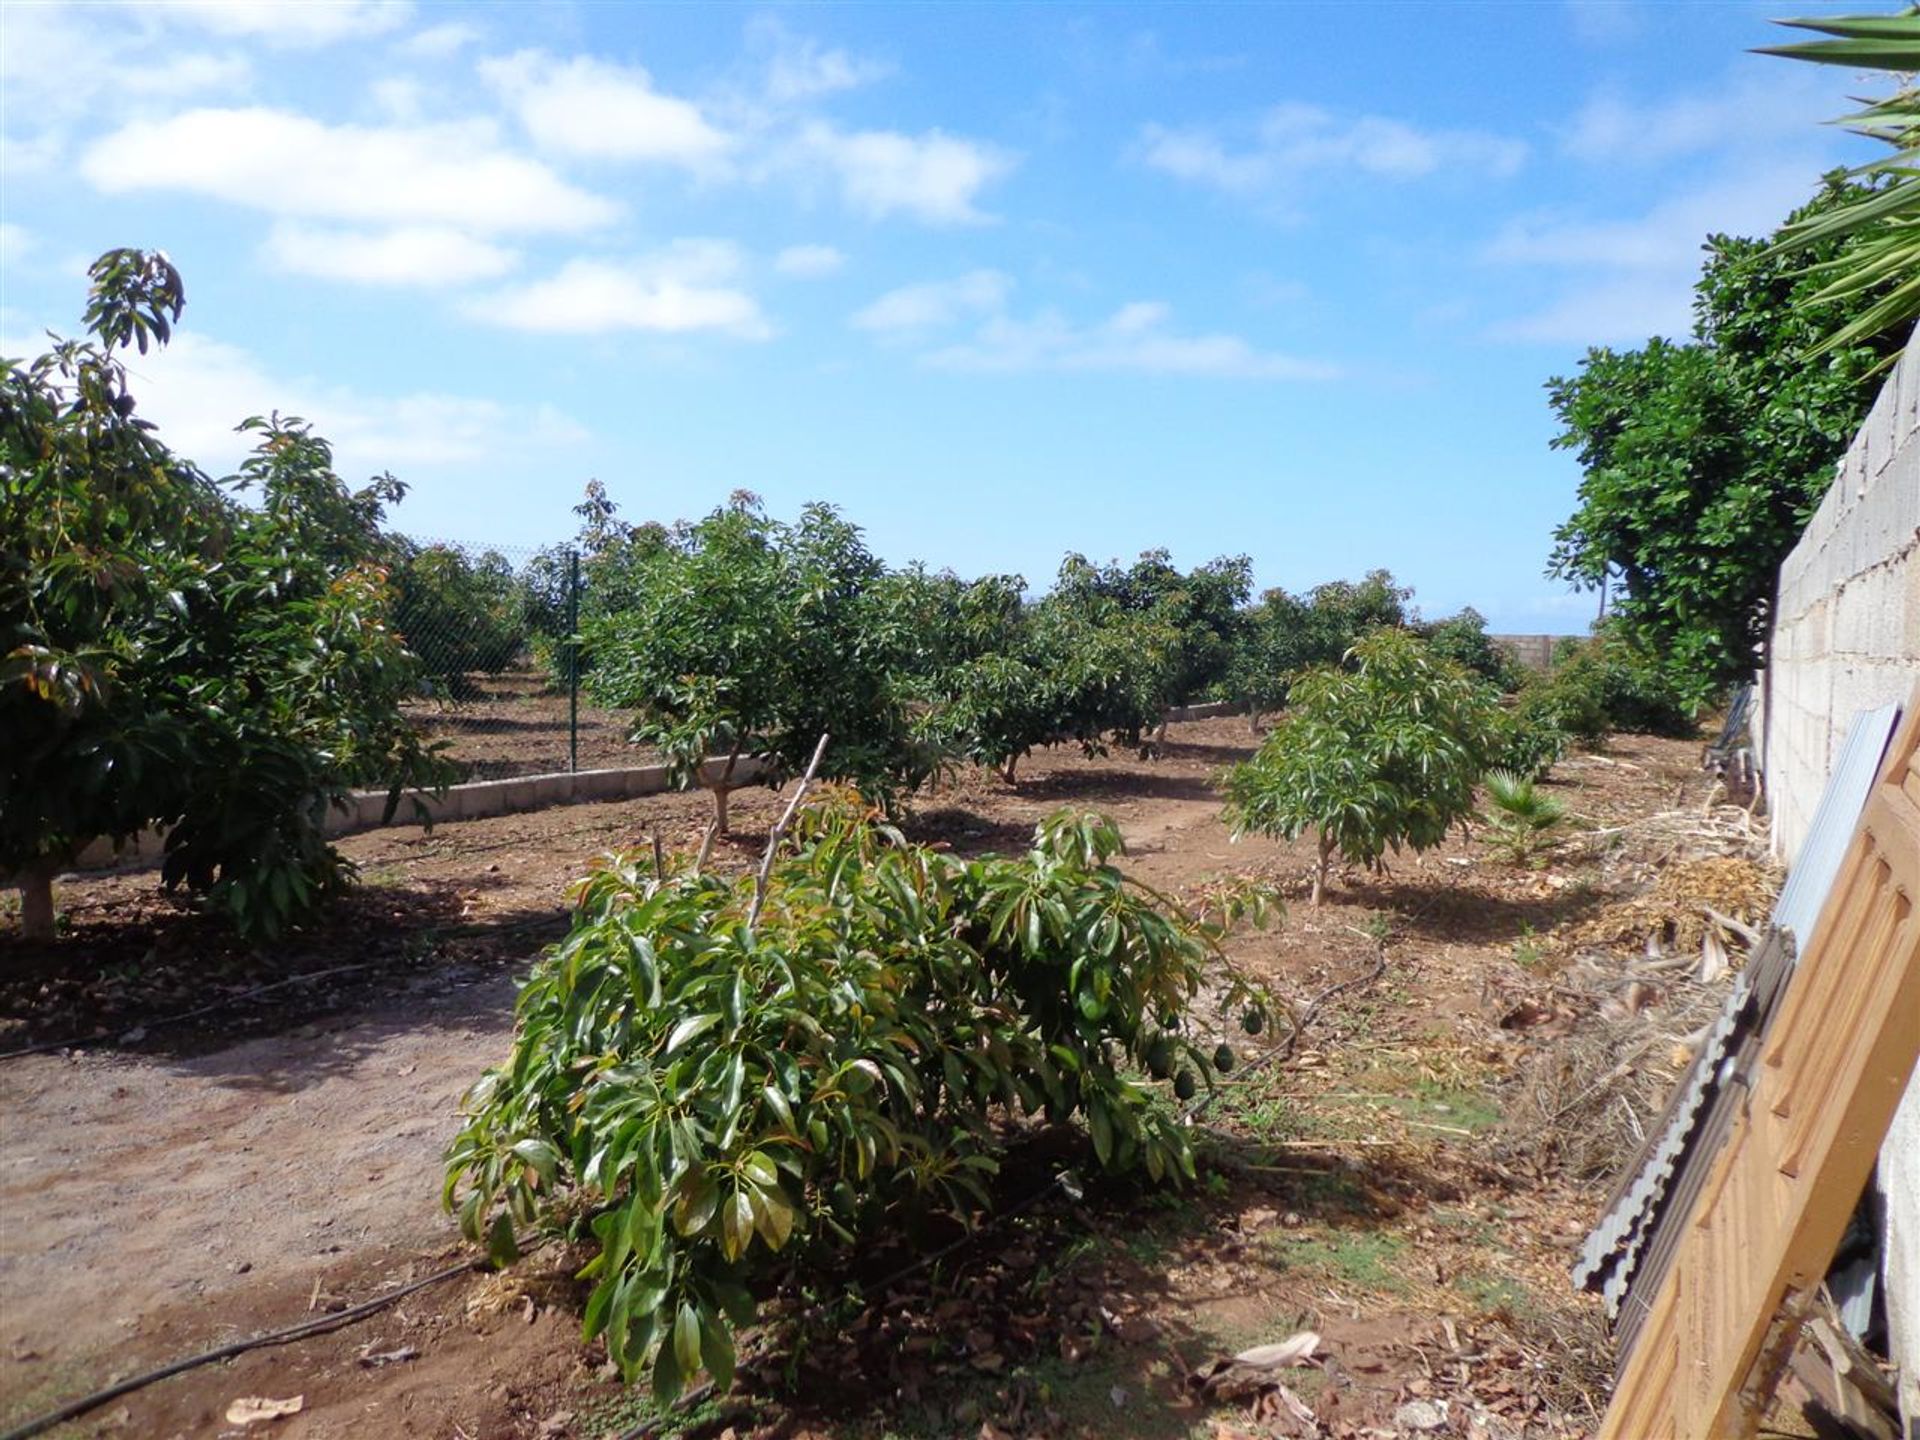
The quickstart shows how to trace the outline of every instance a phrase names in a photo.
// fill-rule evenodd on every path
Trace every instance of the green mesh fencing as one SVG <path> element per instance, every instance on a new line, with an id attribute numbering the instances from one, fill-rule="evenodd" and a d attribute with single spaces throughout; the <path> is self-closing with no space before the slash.
<path id="1" fill-rule="evenodd" d="M 581 695 L 571 639 L 577 619 L 580 585 L 577 554 L 571 546 L 478 545 L 401 535 L 391 573 L 397 596 L 395 623 L 423 665 L 426 694 L 412 706 L 416 721 L 445 744 L 464 781 L 636 764 L 642 759 L 626 740 L 626 725 L 618 714 L 589 706 Z"/>

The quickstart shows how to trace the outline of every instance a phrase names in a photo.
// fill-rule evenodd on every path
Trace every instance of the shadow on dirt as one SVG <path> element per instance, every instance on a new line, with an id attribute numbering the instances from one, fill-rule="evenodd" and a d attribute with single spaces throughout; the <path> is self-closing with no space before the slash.
<path id="1" fill-rule="evenodd" d="M 1188 762 L 1222 768 L 1243 762 L 1255 753 L 1262 737 L 1250 736 L 1244 745 L 1191 742 L 1169 739 L 1162 747 L 1163 759 Z"/>
<path id="2" fill-rule="evenodd" d="M 440 1022 L 442 1009 L 512 1008 L 511 979 L 566 928 L 561 907 L 504 909 L 476 918 L 468 914 L 476 884 L 424 880 L 409 885 L 368 884 L 342 897 L 320 920 L 277 943 L 250 945 L 215 918 L 154 890 L 73 909 L 68 934 L 52 945 L 32 945 L 9 935 L 0 949 L 0 1056 L 28 1049 L 69 1048 L 181 1060 L 213 1056 L 247 1042 L 309 1028 L 329 1034 L 301 1067 L 319 1074 L 350 1067 L 361 1044 L 341 1040 L 342 1022 L 404 1028 Z M 296 1088 L 309 1081 L 289 1073 L 270 1082 L 274 1088 Z M 477 987 L 489 993 L 478 1003 L 465 993 Z"/>
<path id="3" fill-rule="evenodd" d="M 1300 1287 L 1284 1227 L 1368 1226 L 1401 1208 L 1393 1194 L 1403 1187 L 1437 1199 L 1432 1178 L 1360 1167 L 1337 1155 L 1292 1151 L 1284 1168 L 1271 1165 L 1272 1149 L 1242 1136 L 1207 1134 L 1201 1184 L 1177 1190 L 1099 1171 L 1083 1130 L 1056 1125 L 1021 1131 L 1008 1147 L 992 1186 L 994 1208 L 968 1233 L 949 1220 L 892 1221 L 858 1249 L 811 1272 L 804 1291 L 783 1285 L 762 1298 L 774 1343 L 749 1365 L 711 1426 L 697 1420 L 684 1434 L 774 1426 L 777 1433 L 942 1436 L 1002 1431 L 1185 1440 L 1211 1412 L 1193 1373 L 1247 1345 L 1282 1339 L 1303 1317 L 1287 1293 Z M 604 1380 L 567 1398 L 580 1414 L 633 1401 Z"/>
<path id="4" fill-rule="evenodd" d="M 1605 892 L 1578 884 L 1549 895 L 1518 898 L 1487 893 L 1475 887 L 1446 885 L 1439 877 L 1421 881 L 1349 876 L 1339 882 L 1333 898 L 1394 915 L 1396 927 L 1423 939 L 1472 944 L 1503 944 L 1574 921 L 1604 906 L 1609 900 Z"/>
<path id="5" fill-rule="evenodd" d="M 1095 797 L 1108 804 L 1116 800 L 1146 799 L 1184 801 L 1201 800 L 1218 802 L 1219 792 L 1208 777 L 1122 769 L 1090 768 L 1062 772 L 1019 782 L 1020 797 L 1036 801 L 1061 803 Z"/>

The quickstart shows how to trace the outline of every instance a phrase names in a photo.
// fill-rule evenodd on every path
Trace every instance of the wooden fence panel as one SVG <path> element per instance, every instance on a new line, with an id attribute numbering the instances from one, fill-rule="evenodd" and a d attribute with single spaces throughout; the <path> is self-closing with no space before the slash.
<path id="1" fill-rule="evenodd" d="M 1622 1373 L 1600 1432 L 1604 1440 L 1687 1440 L 1752 1435 L 1872 1170 L 1876 1154 L 1920 1053 L 1920 690 L 1916 692 L 1890 748 L 1820 919 L 1797 964 L 1766 1039 L 1753 1089 L 1688 1216 L 1681 1244 Z"/>

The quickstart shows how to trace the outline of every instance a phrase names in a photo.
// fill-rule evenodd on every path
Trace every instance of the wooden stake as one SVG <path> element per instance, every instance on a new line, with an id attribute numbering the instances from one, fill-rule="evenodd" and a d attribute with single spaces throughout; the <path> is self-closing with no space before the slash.
<path id="1" fill-rule="evenodd" d="M 795 814 L 806 791 L 812 781 L 829 742 L 829 734 L 822 732 L 810 761 L 787 807 L 770 831 L 768 843 L 755 879 L 755 893 L 747 918 L 749 929 L 756 924 L 764 904 L 773 860 L 778 847 Z"/>

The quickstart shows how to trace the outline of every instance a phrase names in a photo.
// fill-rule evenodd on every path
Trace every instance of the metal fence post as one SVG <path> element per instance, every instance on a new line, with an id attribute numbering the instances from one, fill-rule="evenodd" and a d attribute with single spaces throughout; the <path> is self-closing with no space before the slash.
<path id="1" fill-rule="evenodd" d="M 568 634 L 569 738 L 569 773 L 578 771 L 578 729 L 579 643 L 578 634 L 580 579 L 578 550 L 569 549 Z"/>

